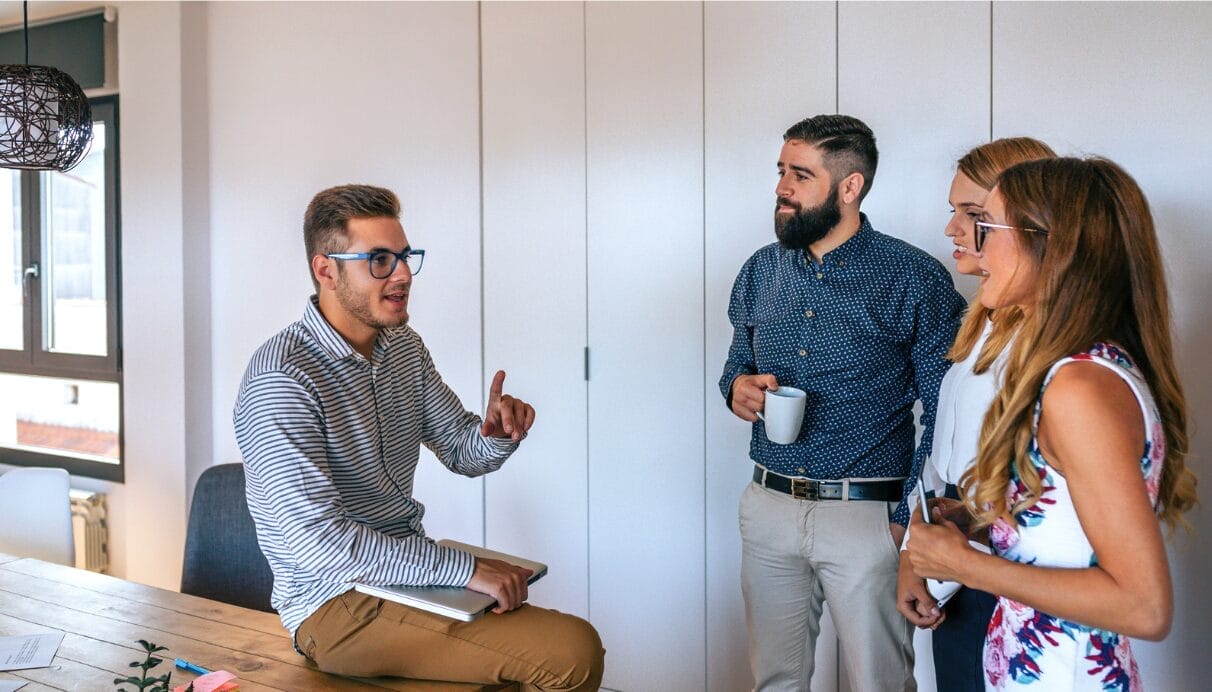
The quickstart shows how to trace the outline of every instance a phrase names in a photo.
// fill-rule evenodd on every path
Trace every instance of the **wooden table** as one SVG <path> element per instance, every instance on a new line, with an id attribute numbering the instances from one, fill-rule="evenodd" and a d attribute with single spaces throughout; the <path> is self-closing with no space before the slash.
<path id="1" fill-rule="evenodd" d="M 238 676 L 241 692 L 263 692 L 269 690 L 307 691 L 428 690 L 434 691 L 515 690 L 517 686 L 497 687 L 404 680 L 395 678 L 353 679 L 322 673 L 294 650 L 288 634 L 275 614 L 260 612 L 30 558 L 18 558 L 0 553 L 0 636 L 61 632 L 66 633 L 51 667 L 0 673 L 0 678 L 29 681 L 20 691 L 41 692 L 49 690 L 114 691 L 113 679 L 138 673 L 128 665 L 146 657 L 136 640 L 144 639 L 169 649 L 158 655 L 168 659 L 151 673 L 166 673 L 177 656 L 212 670 L 223 669 Z M 172 684 L 184 684 L 198 676 L 173 668 Z"/>

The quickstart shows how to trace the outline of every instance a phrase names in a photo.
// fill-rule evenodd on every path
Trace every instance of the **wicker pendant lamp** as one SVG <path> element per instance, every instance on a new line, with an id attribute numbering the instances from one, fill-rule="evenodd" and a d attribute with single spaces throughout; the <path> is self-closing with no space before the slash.
<path id="1" fill-rule="evenodd" d="M 0 65 L 0 168 L 67 171 L 76 166 L 89 150 L 92 139 L 91 108 L 82 88 L 67 74 L 53 67 L 29 65 L 28 2 L 24 2 L 25 65 Z"/>

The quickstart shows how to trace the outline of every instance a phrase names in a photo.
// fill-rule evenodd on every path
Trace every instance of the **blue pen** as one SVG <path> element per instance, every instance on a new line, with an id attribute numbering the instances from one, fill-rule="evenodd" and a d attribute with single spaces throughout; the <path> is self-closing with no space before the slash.
<path id="1" fill-rule="evenodd" d="M 201 675 L 209 674 L 211 671 L 191 663 L 181 658 L 175 658 L 175 667 Z"/>

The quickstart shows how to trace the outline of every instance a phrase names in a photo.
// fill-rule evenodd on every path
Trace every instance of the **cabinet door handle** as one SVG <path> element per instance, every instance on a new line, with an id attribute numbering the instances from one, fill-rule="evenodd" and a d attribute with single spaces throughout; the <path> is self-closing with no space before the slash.
<path id="1" fill-rule="evenodd" d="M 32 276 L 35 279 L 39 278 L 40 272 L 39 264 L 35 262 L 30 264 L 23 272 L 23 280 L 27 279 Z"/>

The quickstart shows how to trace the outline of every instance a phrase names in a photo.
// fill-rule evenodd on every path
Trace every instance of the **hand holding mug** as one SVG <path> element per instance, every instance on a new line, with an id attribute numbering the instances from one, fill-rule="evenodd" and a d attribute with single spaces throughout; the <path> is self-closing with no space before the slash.
<path id="1" fill-rule="evenodd" d="M 763 421 L 767 438 L 777 444 L 790 444 L 798 438 L 806 403 L 806 393 L 799 389 L 787 386 L 779 386 L 776 377 L 771 374 L 741 375 L 734 379 L 732 386 L 732 409 L 735 415 L 747 421 L 754 422 L 759 419 Z"/>
<path id="2" fill-rule="evenodd" d="M 754 423 L 758 420 L 757 413 L 761 411 L 765 404 L 765 394 L 767 390 L 774 390 L 779 387 L 776 377 L 772 374 L 758 374 L 754 375 L 739 375 L 733 381 L 731 407 L 734 414 L 743 420 Z"/>

